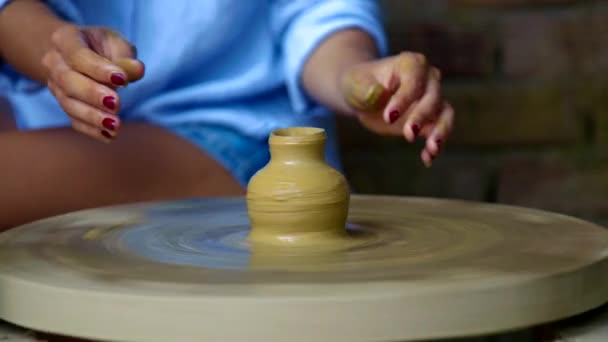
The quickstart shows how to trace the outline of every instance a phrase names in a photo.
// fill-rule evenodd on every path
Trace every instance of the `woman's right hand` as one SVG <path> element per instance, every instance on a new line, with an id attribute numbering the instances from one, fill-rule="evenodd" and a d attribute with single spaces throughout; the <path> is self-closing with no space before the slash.
<path id="1" fill-rule="evenodd" d="M 70 25 L 62 27 L 53 33 L 51 47 L 41 60 L 47 71 L 47 85 L 71 120 L 73 128 L 79 132 L 105 142 L 111 141 L 117 135 L 120 125 L 120 120 L 117 114 L 120 107 L 120 100 L 116 90 L 142 78 L 144 74 L 144 64 L 137 60 L 135 48 L 117 34 L 106 28 L 91 27 L 86 29 Z"/>

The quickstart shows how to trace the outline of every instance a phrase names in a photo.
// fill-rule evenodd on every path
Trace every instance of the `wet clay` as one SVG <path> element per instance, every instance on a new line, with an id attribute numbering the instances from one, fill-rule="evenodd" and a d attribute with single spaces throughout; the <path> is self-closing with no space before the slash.
<path id="1" fill-rule="evenodd" d="M 330 244 L 348 241 L 345 228 L 350 194 L 346 180 L 343 175 L 326 163 L 324 153 L 325 149 L 326 135 L 324 129 L 305 127 L 294 127 L 277 130 L 271 133 L 269 140 L 271 161 L 253 177 L 248 186 L 246 199 L 251 226 L 250 241 L 255 244 L 304 246 L 314 244 Z"/>

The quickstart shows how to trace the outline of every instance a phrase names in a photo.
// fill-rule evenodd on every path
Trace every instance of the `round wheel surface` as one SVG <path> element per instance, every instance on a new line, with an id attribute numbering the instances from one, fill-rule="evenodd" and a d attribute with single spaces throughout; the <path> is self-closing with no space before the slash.
<path id="1" fill-rule="evenodd" d="M 83 211 L 41 220 L 0 234 L 0 318 L 33 329 L 84 338 L 117 341 L 368 341 L 406 341 L 500 333 L 568 317 L 602 305 L 608 300 L 608 232 L 603 228 L 574 218 L 524 208 L 450 200 L 367 196 L 352 196 L 348 222 L 349 243 L 334 249 L 268 248 L 248 243 L 249 222 L 243 198 L 195 200 L 129 205 Z"/>

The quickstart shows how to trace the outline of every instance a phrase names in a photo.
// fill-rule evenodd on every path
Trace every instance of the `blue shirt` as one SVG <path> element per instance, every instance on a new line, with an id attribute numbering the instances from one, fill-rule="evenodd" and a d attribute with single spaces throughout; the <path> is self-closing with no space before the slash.
<path id="1" fill-rule="evenodd" d="M 79 25 L 111 27 L 138 48 L 138 57 L 146 64 L 146 75 L 142 80 L 120 90 L 121 100 L 121 119 L 126 120 L 141 120 L 165 126 L 193 123 L 225 125 L 248 137 L 265 139 L 271 130 L 281 127 L 300 125 L 322 126 L 329 116 L 328 111 L 314 103 L 303 90 L 300 81 L 303 66 L 308 56 L 323 39 L 337 30 L 353 27 L 363 29 L 374 37 L 381 52 L 386 52 L 386 43 L 377 2 L 370 0 L 105 0 L 49 0 L 45 2 L 61 16 Z M 13 107 L 18 127 L 22 129 L 35 129 L 69 125 L 68 118 L 48 90 L 16 73 L 10 66 L 3 64 L 0 68 L 0 95 L 8 98 Z M 10 0 L 0 0 L 0 9 Z"/>

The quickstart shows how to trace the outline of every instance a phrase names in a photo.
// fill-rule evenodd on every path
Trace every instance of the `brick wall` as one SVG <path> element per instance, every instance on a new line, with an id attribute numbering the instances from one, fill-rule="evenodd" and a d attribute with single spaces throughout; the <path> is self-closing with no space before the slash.
<path id="1" fill-rule="evenodd" d="M 433 63 L 441 68 L 445 76 L 444 92 L 454 105 L 458 114 L 457 126 L 443 156 L 431 170 L 424 169 L 418 158 L 420 146 L 412 146 L 398 139 L 373 137 L 354 122 L 339 120 L 343 158 L 347 174 L 357 192 L 446 197 L 523 205 L 569 214 L 608 225 L 608 1 L 584 0 L 384 0 L 387 27 L 393 52 L 412 50 L 425 53 Z"/>

